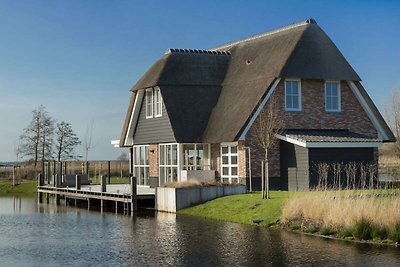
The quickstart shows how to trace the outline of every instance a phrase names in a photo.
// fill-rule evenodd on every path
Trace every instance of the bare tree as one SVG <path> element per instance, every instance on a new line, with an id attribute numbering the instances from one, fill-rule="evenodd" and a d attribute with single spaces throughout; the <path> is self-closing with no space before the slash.
<path id="1" fill-rule="evenodd" d="M 84 142 L 85 150 L 85 160 L 87 163 L 88 159 L 89 151 L 95 147 L 95 145 L 93 141 L 93 132 L 94 120 L 92 120 L 90 124 L 87 128 L 86 130 Z"/>
<path id="2" fill-rule="evenodd" d="M 264 170 L 265 172 L 264 179 L 263 198 L 269 198 L 269 162 L 268 151 L 276 145 L 278 144 L 278 140 L 275 135 L 282 133 L 284 125 L 283 117 L 278 113 L 277 99 L 275 95 L 272 95 L 267 103 L 266 107 L 259 115 L 255 123 L 254 124 L 254 128 L 256 135 L 258 141 L 263 148 L 265 152 L 265 166 Z"/>
<path id="3" fill-rule="evenodd" d="M 81 144 L 81 142 L 73 130 L 71 124 L 63 121 L 61 123 L 57 123 L 56 136 L 56 144 L 55 144 L 57 160 L 59 161 L 63 160 L 76 158 L 75 153 L 74 155 L 74 150 L 77 146 Z"/>
<path id="4" fill-rule="evenodd" d="M 32 111 L 32 119 L 28 126 L 23 130 L 23 133 L 20 137 L 21 144 L 20 149 L 21 155 L 30 157 L 34 162 L 34 166 L 36 171 L 38 161 L 40 158 L 43 162 L 46 157 L 51 157 L 51 152 L 53 135 L 54 131 L 54 122 L 52 118 L 51 118 L 43 105 L 40 105 L 38 108 Z"/>

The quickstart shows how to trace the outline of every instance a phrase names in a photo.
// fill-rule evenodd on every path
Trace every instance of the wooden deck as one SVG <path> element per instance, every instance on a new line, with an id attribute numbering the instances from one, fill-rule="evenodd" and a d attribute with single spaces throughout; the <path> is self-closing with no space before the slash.
<path id="1" fill-rule="evenodd" d="M 131 202 L 132 196 L 131 188 L 129 184 L 114 184 L 106 186 L 106 192 L 101 192 L 101 185 L 82 185 L 78 191 L 75 187 L 56 187 L 49 185 L 38 186 L 38 193 L 53 194 L 57 196 L 62 196 L 74 199 L 96 199 L 119 202 Z M 137 186 L 137 193 L 136 198 L 137 200 L 144 199 L 155 199 L 155 189 L 147 187 Z"/>

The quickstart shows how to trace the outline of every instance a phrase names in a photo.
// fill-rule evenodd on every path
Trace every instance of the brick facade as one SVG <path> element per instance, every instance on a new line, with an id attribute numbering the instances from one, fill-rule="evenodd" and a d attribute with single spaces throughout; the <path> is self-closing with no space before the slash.
<path id="1" fill-rule="evenodd" d="M 353 132 L 363 134 L 373 138 L 377 137 L 377 131 L 346 82 L 340 82 L 341 98 L 341 112 L 325 112 L 325 80 L 301 80 L 301 92 L 302 110 L 299 112 L 289 112 L 285 111 L 285 81 L 283 78 L 278 85 L 273 95 L 276 100 L 276 105 L 278 110 L 278 114 L 283 118 L 286 129 L 334 129 L 341 130 L 346 129 Z M 253 126 L 246 136 L 246 146 L 251 147 L 252 153 L 252 173 L 255 178 L 261 176 L 261 168 L 260 163 L 264 158 L 264 152 L 256 137 Z M 280 156 L 279 143 L 274 148 L 269 151 L 270 173 L 271 177 L 280 177 Z"/>
<path id="2" fill-rule="evenodd" d="M 159 170 L 158 151 L 158 144 L 150 144 L 149 147 L 149 177 L 158 177 L 159 175 Z"/>

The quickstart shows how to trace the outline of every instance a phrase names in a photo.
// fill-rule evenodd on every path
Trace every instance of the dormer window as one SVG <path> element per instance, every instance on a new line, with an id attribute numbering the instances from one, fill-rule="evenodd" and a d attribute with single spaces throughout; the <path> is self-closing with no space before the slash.
<path id="1" fill-rule="evenodd" d="M 158 86 L 154 88 L 146 89 L 145 100 L 146 118 L 161 117 L 162 115 L 162 99 L 161 92 Z"/>
<path id="2" fill-rule="evenodd" d="M 155 111 L 155 117 L 161 117 L 162 115 L 162 99 L 161 92 L 159 87 L 155 87 L 154 89 Z"/>
<path id="3" fill-rule="evenodd" d="M 285 83 L 285 110 L 288 111 L 301 111 L 301 84 L 300 80 L 286 80 Z"/>
<path id="4" fill-rule="evenodd" d="M 326 111 L 329 112 L 339 112 L 341 111 L 341 107 L 340 86 L 340 82 L 338 81 L 326 81 L 325 84 L 325 103 Z"/>
<path id="5" fill-rule="evenodd" d="M 153 116 L 153 89 L 146 89 L 146 118 L 152 118 Z"/>

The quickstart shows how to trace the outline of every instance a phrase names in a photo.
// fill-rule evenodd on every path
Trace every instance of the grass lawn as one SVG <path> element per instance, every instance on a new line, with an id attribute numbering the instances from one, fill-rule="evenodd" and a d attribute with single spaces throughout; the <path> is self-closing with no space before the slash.
<path id="1" fill-rule="evenodd" d="M 280 218 L 283 205 L 288 198 L 290 193 L 285 191 L 272 191 L 270 193 L 271 199 L 265 200 L 261 198 L 261 192 L 228 196 L 215 199 L 202 204 L 184 209 L 176 212 L 181 215 L 187 215 L 199 217 L 216 219 L 218 220 L 234 222 L 246 224 L 254 224 L 253 219 L 265 220 L 259 224 L 262 225 L 267 226 L 276 222 Z"/>
<path id="2" fill-rule="evenodd" d="M 17 196 L 36 196 L 37 190 L 37 182 L 38 181 L 35 180 L 31 181 L 22 181 L 17 184 L 13 187 L 12 182 L 0 182 L 0 196 L 8 196 L 12 195 Z"/>

